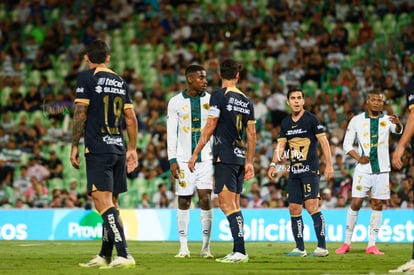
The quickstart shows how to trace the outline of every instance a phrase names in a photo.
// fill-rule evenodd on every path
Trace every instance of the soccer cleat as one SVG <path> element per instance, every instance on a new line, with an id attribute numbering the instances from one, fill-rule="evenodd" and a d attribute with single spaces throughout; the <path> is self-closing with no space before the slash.
<path id="1" fill-rule="evenodd" d="M 369 247 L 366 250 L 366 254 L 369 254 L 382 255 L 385 253 L 381 251 L 374 245 Z"/>
<path id="2" fill-rule="evenodd" d="M 232 252 L 230 253 L 225 256 L 221 258 L 218 258 L 215 260 L 219 262 L 224 260 L 233 255 L 235 252 Z"/>
<path id="3" fill-rule="evenodd" d="M 135 266 L 135 261 L 133 257 L 129 255 L 127 258 L 118 256 L 108 265 L 104 266 L 101 266 L 100 269 L 108 269 L 123 268 L 127 269 L 136 267 Z"/>
<path id="4" fill-rule="evenodd" d="M 234 252 L 232 253 L 225 256 L 226 257 L 216 259 L 217 262 L 226 263 L 247 263 L 249 260 L 249 258 L 247 254 L 246 255 L 239 252 Z"/>
<path id="5" fill-rule="evenodd" d="M 327 249 L 323 249 L 323 248 L 318 247 L 308 256 L 313 257 L 325 257 L 329 255 L 329 251 Z"/>
<path id="6" fill-rule="evenodd" d="M 389 270 L 389 273 L 397 273 L 410 272 L 414 272 L 414 259 L 411 259 L 411 260 L 402 265 L 395 269 L 391 270 Z"/>
<path id="7" fill-rule="evenodd" d="M 307 254 L 306 250 L 303 251 L 297 248 L 294 248 L 293 250 L 286 254 L 284 255 L 288 256 L 299 257 L 303 257 L 307 256 Z"/>
<path id="8" fill-rule="evenodd" d="M 189 251 L 187 250 L 180 250 L 178 254 L 175 255 L 175 258 L 190 258 L 191 256 Z"/>
<path id="9" fill-rule="evenodd" d="M 335 250 L 335 253 L 338 254 L 344 254 L 350 251 L 351 249 L 350 245 L 345 243 L 343 243 L 339 248 Z"/>
<path id="10" fill-rule="evenodd" d="M 79 266 L 82 267 L 99 267 L 106 266 L 110 263 L 111 259 L 110 257 L 102 257 L 98 255 L 96 256 L 88 262 L 86 263 L 79 263 Z"/>
<path id="11" fill-rule="evenodd" d="M 210 249 L 203 249 L 201 252 L 200 256 L 203 258 L 207 259 L 211 259 L 215 257 L 211 254 Z"/>

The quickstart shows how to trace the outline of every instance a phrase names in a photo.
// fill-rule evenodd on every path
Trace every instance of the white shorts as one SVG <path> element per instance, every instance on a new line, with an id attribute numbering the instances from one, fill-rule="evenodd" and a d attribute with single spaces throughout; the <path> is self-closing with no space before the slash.
<path id="1" fill-rule="evenodd" d="M 390 198 L 389 176 L 388 172 L 377 174 L 371 174 L 363 173 L 359 171 L 355 170 L 353 177 L 352 190 L 352 197 L 360 198 L 364 198 L 368 196 L 370 190 L 370 197 L 375 199 L 386 200 Z"/>
<path id="2" fill-rule="evenodd" d="M 193 195 L 196 189 L 213 189 L 213 165 L 211 160 L 207 160 L 209 161 L 197 162 L 195 165 L 195 170 L 193 173 L 189 170 L 187 162 L 178 162 L 180 169 L 180 180 L 176 180 L 176 195 L 181 196 L 189 196 Z"/>

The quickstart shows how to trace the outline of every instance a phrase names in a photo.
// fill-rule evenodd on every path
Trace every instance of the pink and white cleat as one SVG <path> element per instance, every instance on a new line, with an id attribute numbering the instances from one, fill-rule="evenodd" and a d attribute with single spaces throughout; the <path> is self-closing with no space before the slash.
<path id="1" fill-rule="evenodd" d="M 382 255 L 385 253 L 381 251 L 374 245 L 375 246 L 371 246 L 366 249 L 366 254 L 369 254 Z"/>
<path id="2" fill-rule="evenodd" d="M 339 248 L 335 250 L 335 253 L 338 254 L 345 254 L 351 250 L 351 248 L 349 244 L 343 243 Z"/>

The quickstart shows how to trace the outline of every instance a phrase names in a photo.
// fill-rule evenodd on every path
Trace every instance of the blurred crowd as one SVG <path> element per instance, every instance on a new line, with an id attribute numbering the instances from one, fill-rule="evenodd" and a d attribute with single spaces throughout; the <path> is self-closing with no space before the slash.
<path id="1" fill-rule="evenodd" d="M 371 0 L 229 0 L 225 1 L 91 0 L 32 0 L 6 1 L 0 3 L 0 87 L 1 91 L 0 160 L 0 207 L 68 207 L 93 208 L 91 201 L 84 191 L 86 187 L 84 173 L 76 171 L 68 165 L 71 121 L 77 72 L 86 69 L 82 54 L 83 47 L 97 38 L 104 39 L 115 53 L 110 64 L 128 82 L 139 124 L 140 132 L 137 148 L 140 159 L 138 171 L 127 175 L 131 190 L 141 181 L 150 186 L 122 207 L 176 207 L 173 182 L 170 178 L 166 147 L 165 115 L 168 99 L 177 92 L 185 89 L 184 69 L 191 63 L 201 64 L 207 69 L 209 92 L 219 87 L 218 66 L 220 61 L 227 57 L 235 58 L 245 66 L 244 76 L 238 86 L 254 100 L 257 123 L 256 177 L 246 183 L 241 203 L 244 208 L 271 208 L 286 207 L 286 171 L 281 171 L 274 182 L 269 182 L 266 175 L 278 133 L 281 119 L 287 115 L 286 92 L 291 86 L 300 86 L 305 92 L 307 109 L 315 114 L 327 126 L 336 176 L 330 181 L 321 178 L 321 207 L 325 209 L 349 206 L 354 162 L 343 151 L 341 145 L 347 123 L 352 116 L 364 110 L 365 96 L 371 89 L 382 89 L 386 95 L 385 113 L 397 113 L 405 123 L 407 116 L 405 88 L 413 73 L 414 25 L 412 1 Z M 406 151 L 404 168 L 400 171 L 392 171 L 390 181 L 391 197 L 385 208 L 402 208 L 413 207 L 411 151 Z M 148 63 L 150 70 L 122 64 L 135 64 L 132 56 L 128 56 L 130 49 L 149 48 L 152 53 L 139 64 Z M 386 32 L 385 18 L 391 18 L 395 28 Z M 393 136 L 390 151 L 396 146 L 399 137 Z M 325 162 L 321 154 L 321 170 Z M 122 33 L 122 40 L 114 39 Z M 197 197 L 193 204 L 197 208 Z"/>

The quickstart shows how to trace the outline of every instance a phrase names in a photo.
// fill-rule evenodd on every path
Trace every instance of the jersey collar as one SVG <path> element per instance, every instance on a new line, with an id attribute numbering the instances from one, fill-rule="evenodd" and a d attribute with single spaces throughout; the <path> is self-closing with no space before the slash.
<path id="1" fill-rule="evenodd" d="M 367 119 L 371 119 L 367 111 L 365 113 L 365 118 Z M 384 117 L 384 114 L 381 110 L 381 114 L 376 118 L 380 118 Z"/>
<path id="2" fill-rule="evenodd" d="M 181 92 L 184 98 L 191 98 L 187 93 L 187 89 L 185 89 Z M 206 92 L 201 92 L 203 93 L 199 94 L 199 97 L 201 97 L 205 96 Z"/>

